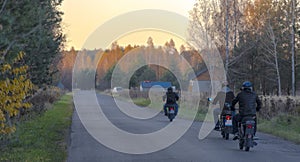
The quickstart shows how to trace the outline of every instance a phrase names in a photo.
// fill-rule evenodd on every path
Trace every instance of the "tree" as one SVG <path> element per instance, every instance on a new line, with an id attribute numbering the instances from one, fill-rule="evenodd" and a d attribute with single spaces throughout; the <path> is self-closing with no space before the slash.
<path id="1" fill-rule="evenodd" d="M 135 72 L 130 79 L 130 85 L 128 86 L 132 87 L 136 87 L 138 86 L 140 82 L 145 81 L 155 81 L 156 77 L 156 75 L 155 71 L 151 69 L 147 64 L 146 66 L 144 66 L 135 71 Z"/>
<path id="2" fill-rule="evenodd" d="M 160 81 L 171 82 L 172 86 L 176 86 L 178 89 L 180 87 L 179 83 L 176 77 L 171 71 L 167 70 L 163 75 L 161 79 L 162 80 Z"/>
<path id="3" fill-rule="evenodd" d="M 266 35 L 267 39 L 261 41 L 263 45 L 264 54 L 265 59 L 261 60 L 266 64 L 269 65 L 275 69 L 276 73 L 276 80 L 278 88 L 278 94 L 280 97 L 282 93 L 281 90 L 281 80 L 279 67 L 278 50 L 278 41 L 274 33 L 274 30 L 270 22 L 269 23 L 267 27 Z"/>
<path id="4" fill-rule="evenodd" d="M 147 43 L 148 47 L 153 48 L 154 46 L 153 40 L 150 36 L 147 41 Z"/>
<path id="5" fill-rule="evenodd" d="M 226 0 L 226 19 L 225 23 L 226 21 L 225 25 L 226 23 L 225 27 L 226 25 L 225 29 L 226 37 L 225 35 L 226 46 L 225 63 L 225 68 L 226 72 L 228 71 L 229 57 L 229 26 L 228 28 L 229 22 L 229 0 Z"/>
<path id="6" fill-rule="evenodd" d="M 280 59 L 279 54 L 280 44 L 284 42 L 284 41 L 285 40 L 280 37 L 284 29 L 282 24 L 282 20 L 278 17 L 283 14 L 279 7 L 281 7 L 279 3 L 272 3 L 274 4 L 270 4 L 268 9 L 265 13 L 264 11 L 265 22 L 264 26 L 262 29 L 262 34 L 260 35 L 261 39 L 261 43 L 260 46 L 262 50 L 262 54 L 263 56 L 261 60 L 262 62 L 275 71 L 275 78 L 277 79 L 274 79 L 277 85 L 277 93 L 280 97 L 282 94 L 281 79 L 279 61 Z"/>
<path id="7" fill-rule="evenodd" d="M 60 74 L 60 79 L 62 83 L 65 87 L 66 88 L 70 90 L 72 89 L 72 80 L 73 66 L 74 66 L 77 54 L 78 51 L 74 51 L 76 50 L 72 47 L 70 51 L 64 51 L 62 57 L 58 66 Z"/>
<path id="8" fill-rule="evenodd" d="M 29 108 L 31 107 L 31 104 L 26 100 L 31 94 L 33 87 L 33 85 L 27 76 L 27 72 L 28 66 L 21 65 L 23 61 L 24 53 L 20 52 L 15 59 L 12 60 L 12 64 L 4 63 L 0 68 L 0 72 L 1 76 L 0 81 L 0 134 L 8 134 L 13 133 L 16 129 L 14 125 L 14 118 L 20 114 L 22 109 Z"/>
<path id="9" fill-rule="evenodd" d="M 49 0 L 42 1 L 36 0 L 25 0 L 23 1 L 0 1 L 1 10 L 0 21 L 3 29 L 0 33 L 0 50 L 4 61 L 9 61 L 13 59 L 18 51 L 24 51 L 26 54 L 24 60 L 26 61 L 23 63 L 29 66 L 28 72 L 30 73 L 30 77 L 33 83 L 41 87 L 52 84 L 52 75 L 58 71 L 53 64 L 56 59 L 60 56 L 60 51 L 64 41 L 64 36 L 60 24 L 62 20 L 61 17 L 63 13 L 59 11 L 57 7 L 62 4 L 62 0 L 53 1 Z"/>
<path id="10" fill-rule="evenodd" d="M 296 31 L 295 24 L 295 14 L 296 4 L 295 0 L 291 0 L 291 11 L 292 9 L 291 20 L 292 18 L 291 24 L 292 28 L 291 26 L 291 53 L 292 57 L 291 55 L 292 69 L 292 95 L 295 96 L 295 90 L 296 92 L 295 86 L 296 88 L 295 83 L 295 29 Z"/>

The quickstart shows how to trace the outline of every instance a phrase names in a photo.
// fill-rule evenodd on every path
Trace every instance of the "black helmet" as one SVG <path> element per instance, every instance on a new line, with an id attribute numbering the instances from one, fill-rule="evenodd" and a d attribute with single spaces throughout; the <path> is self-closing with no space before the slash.
<path id="1" fill-rule="evenodd" d="M 171 87 L 170 87 L 166 90 L 169 92 L 173 92 L 173 88 Z"/>

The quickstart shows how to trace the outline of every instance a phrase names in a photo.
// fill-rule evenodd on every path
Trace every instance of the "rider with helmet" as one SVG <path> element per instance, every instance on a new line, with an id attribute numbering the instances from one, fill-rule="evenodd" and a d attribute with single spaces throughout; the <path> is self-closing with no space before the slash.
<path id="1" fill-rule="evenodd" d="M 163 98 L 164 102 L 166 99 L 166 103 L 164 105 L 164 112 L 167 117 L 167 106 L 169 105 L 174 106 L 175 110 L 175 116 L 177 115 L 178 111 L 178 104 L 175 102 L 179 100 L 179 97 L 177 93 L 173 92 L 173 88 L 171 87 L 170 86 L 167 90 L 165 97 L 164 95 Z"/>
<path id="2" fill-rule="evenodd" d="M 226 104 L 232 105 L 231 104 L 232 101 L 235 97 L 233 92 L 229 87 L 229 86 L 227 82 L 225 82 L 224 84 L 223 82 L 223 87 L 221 91 L 217 93 L 217 95 L 213 101 L 214 106 L 215 104 L 219 103 L 220 107 L 222 110 L 221 112 L 221 116 L 224 115 L 224 111 L 225 111 L 227 107 Z M 217 130 L 221 129 L 220 128 L 219 123 L 220 121 L 218 120 L 216 124 L 214 129 Z"/>
<path id="3" fill-rule="evenodd" d="M 261 106 L 261 102 L 257 94 L 253 91 L 253 87 L 251 82 L 247 81 L 245 81 L 242 86 L 241 91 L 232 102 L 232 110 L 234 110 L 234 107 L 236 103 L 239 103 L 239 113 L 234 116 L 233 119 L 233 132 L 235 135 L 233 139 L 234 140 L 238 139 L 237 133 L 238 131 L 238 122 L 241 122 L 243 118 L 243 117 L 250 116 L 256 116 L 256 112 L 260 110 Z M 254 130 L 256 133 L 256 126 L 255 124 L 255 130 Z"/>

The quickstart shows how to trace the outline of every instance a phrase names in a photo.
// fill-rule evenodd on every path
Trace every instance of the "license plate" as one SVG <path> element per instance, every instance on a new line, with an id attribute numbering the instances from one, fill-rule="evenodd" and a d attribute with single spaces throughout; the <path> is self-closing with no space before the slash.
<path id="1" fill-rule="evenodd" d="M 226 120 L 225 122 L 225 126 L 232 126 L 232 120 Z"/>
<path id="2" fill-rule="evenodd" d="M 174 110 L 170 110 L 170 112 L 168 113 L 174 114 L 176 112 Z"/>

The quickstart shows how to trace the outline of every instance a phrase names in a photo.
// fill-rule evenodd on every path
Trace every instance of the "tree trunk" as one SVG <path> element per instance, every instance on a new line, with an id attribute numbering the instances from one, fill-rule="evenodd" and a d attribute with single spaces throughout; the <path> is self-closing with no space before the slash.
<path id="1" fill-rule="evenodd" d="M 226 0 L 226 30 L 225 28 L 226 32 L 226 56 L 225 69 L 227 74 L 228 70 L 228 65 L 229 63 L 228 64 L 229 58 L 229 30 L 228 32 L 229 28 L 228 30 L 229 16 L 229 6 L 228 1 L 230 0 Z"/>
<path id="2" fill-rule="evenodd" d="M 234 51 L 237 45 L 237 21 L 238 23 L 237 18 L 236 4 L 236 0 L 234 0 L 234 5 L 233 3 L 234 7 L 233 5 L 234 9 L 234 40 L 233 38 L 234 43 L 233 41 L 234 45 L 233 43 L 234 47 L 233 52 L 236 52 Z"/>
<path id="3" fill-rule="evenodd" d="M 292 0 L 292 20 L 291 37 L 291 43 L 292 47 L 291 51 L 292 57 L 291 56 L 292 66 L 292 95 L 295 96 L 295 0 Z"/>
<path id="4" fill-rule="evenodd" d="M 282 94 L 281 87 L 281 81 L 279 69 L 278 56 L 277 48 L 277 44 L 274 32 L 269 19 L 269 25 L 272 43 L 273 45 L 275 64 L 275 66 L 277 78 L 276 81 L 277 79 L 278 95 L 279 96 L 283 95 Z"/>
<path id="5" fill-rule="evenodd" d="M 281 81 L 279 69 L 278 59 L 277 50 L 277 46 L 275 42 L 274 44 L 274 50 L 275 54 L 274 52 L 275 58 L 276 72 L 277 76 L 278 90 L 278 95 L 281 96 L 282 95 L 281 88 Z"/>

